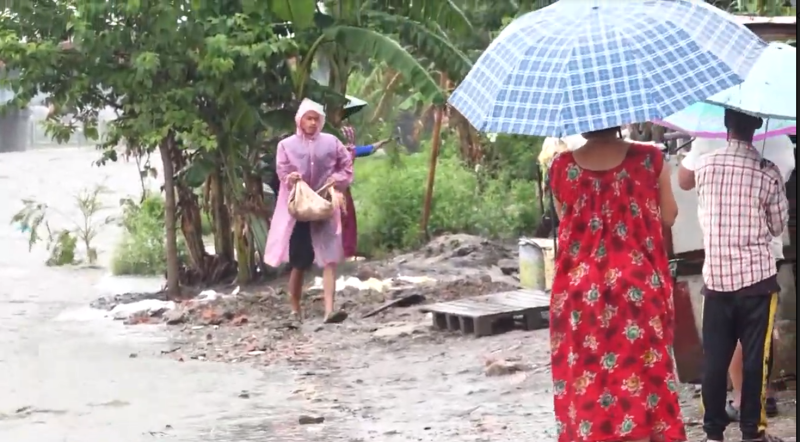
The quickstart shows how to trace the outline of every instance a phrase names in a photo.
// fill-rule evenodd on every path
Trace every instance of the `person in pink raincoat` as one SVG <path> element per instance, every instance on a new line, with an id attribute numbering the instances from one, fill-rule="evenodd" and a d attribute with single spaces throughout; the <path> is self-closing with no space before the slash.
<path id="1" fill-rule="evenodd" d="M 346 258 L 356 257 L 357 253 L 357 220 L 355 206 L 349 186 L 344 193 L 346 208 L 345 212 L 342 216 L 342 233 L 344 254 Z M 355 130 L 352 126 L 346 125 L 341 128 L 341 132 L 345 139 L 346 143 L 346 147 L 350 153 L 353 161 L 359 157 L 365 157 L 374 153 L 390 140 L 383 140 L 370 145 L 357 146 Z"/>
<path id="2" fill-rule="evenodd" d="M 293 185 L 302 180 L 314 190 L 332 182 L 337 190 L 343 191 L 351 184 L 353 176 L 351 155 L 335 135 L 320 132 L 326 119 L 323 106 L 309 99 L 304 99 L 297 112 L 295 119 L 297 126 L 296 134 L 281 141 L 277 147 L 276 172 L 280 181 L 280 189 L 267 240 L 264 262 L 274 268 L 287 261 L 291 270 L 289 284 L 292 310 L 297 319 L 301 320 L 301 297 L 305 271 L 315 264 L 323 269 L 323 291 L 326 323 L 336 323 L 344 321 L 347 317 L 346 312 L 334 310 L 335 279 L 337 266 L 344 258 L 341 233 L 341 215 L 338 208 L 330 220 L 315 222 L 298 222 L 288 212 L 288 201 Z"/>

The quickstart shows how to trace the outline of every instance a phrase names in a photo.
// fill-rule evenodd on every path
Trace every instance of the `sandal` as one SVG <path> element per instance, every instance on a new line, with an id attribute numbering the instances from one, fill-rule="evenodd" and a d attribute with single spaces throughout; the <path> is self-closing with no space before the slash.
<path id="1" fill-rule="evenodd" d="M 765 404 L 766 415 L 771 418 L 776 417 L 779 413 L 777 401 L 774 397 L 767 397 Z"/>
<path id="2" fill-rule="evenodd" d="M 740 413 L 739 409 L 734 406 L 733 401 L 729 400 L 726 405 L 726 412 L 730 421 L 733 422 L 738 422 L 740 418 Z"/>
<path id="3" fill-rule="evenodd" d="M 287 321 L 284 326 L 289 329 L 294 329 L 292 330 L 300 329 L 302 325 L 302 317 L 301 313 L 297 312 L 292 312 L 289 316 Z"/>
<path id="4" fill-rule="evenodd" d="M 765 410 L 766 414 L 769 418 L 773 418 L 777 416 L 779 412 L 777 404 L 777 400 L 773 397 L 767 397 L 765 404 Z M 728 401 L 726 408 L 726 412 L 731 422 L 738 422 L 740 418 L 740 413 L 739 409 L 734 406 L 732 401 Z"/>
<path id="5" fill-rule="evenodd" d="M 326 315 L 323 322 L 325 324 L 338 324 L 344 322 L 348 318 L 348 314 L 343 310 L 339 310 Z"/>

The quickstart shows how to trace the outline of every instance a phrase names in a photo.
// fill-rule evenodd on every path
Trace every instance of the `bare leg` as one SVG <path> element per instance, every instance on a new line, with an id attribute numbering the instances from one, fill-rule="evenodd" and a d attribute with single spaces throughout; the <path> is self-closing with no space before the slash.
<path id="1" fill-rule="evenodd" d="M 740 405 L 741 397 L 741 391 L 743 380 L 743 364 L 741 343 L 738 343 L 729 367 L 729 374 L 733 389 L 733 406 L 738 409 Z"/>
<path id="2" fill-rule="evenodd" d="M 299 269 L 293 268 L 291 271 L 289 279 L 289 287 L 291 308 L 293 313 L 299 316 L 301 315 L 301 304 L 302 290 L 304 279 L 304 271 Z"/>
<path id="3" fill-rule="evenodd" d="M 347 319 L 348 315 L 342 310 L 335 310 L 335 293 L 336 271 L 336 264 L 329 264 L 324 267 L 323 272 L 323 292 L 325 308 L 325 317 L 324 322 L 329 324 L 340 323 Z"/>
<path id="4" fill-rule="evenodd" d="M 741 400 L 741 391 L 743 379 L 743 367 L 741 342 L 737 346 L 729 368 L 729 375 L 731 379 L 731 383 L 733 388 L 732 395 L 732 403 L 735 409 L 739 409 Z M 769 383 L 767 389 L 767 397 L 773 397 L 773 392 Z"/>
<path id="5" fill-rule="evenodd" d="M 327 264 L 323 270 L 323 292 L 325 316 L 328 317 L 334 312 L 335 294 L 336 268 L 336 264 Z"/>

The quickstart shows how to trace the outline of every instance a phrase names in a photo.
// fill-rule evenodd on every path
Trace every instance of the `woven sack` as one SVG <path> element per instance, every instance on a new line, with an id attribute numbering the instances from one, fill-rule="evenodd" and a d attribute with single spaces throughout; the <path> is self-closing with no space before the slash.
<path id="1" fill-rule="evenodd" d="M 298 221 L 304 222 L 321 221 L 330 219 L 334 215 L 336 207 L 340 207 L 342 196 L 330 185 L 323 186 L 320 190 L 316 192 L 312 190 L 308 184 L 303 181 L 298 181 L 294 186 L 289 196 L 288 206 L 289 214 Z"/>

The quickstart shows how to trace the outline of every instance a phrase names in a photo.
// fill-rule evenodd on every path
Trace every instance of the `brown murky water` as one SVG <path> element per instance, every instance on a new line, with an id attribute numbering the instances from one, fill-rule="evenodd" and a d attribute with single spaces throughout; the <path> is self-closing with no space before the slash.
<path id="1" fill-rule="evenodd" d="M 320 440 L 320 427 L 297 428 L 297 412 L 305 406 L 290 398 L 296 380 L 290 370 L 280 368 L 257 370 L 241 366 L 191 362 L 181 363 L 158 356 L 168 346 L 159 327 L 129 327 L 101 318 L 102 314 L 87 308 L 89 301 L 101 294 L 157 288 L 159 281 L 111 279 L 105 270 L 48 268 L 44 264 L 47 255 L 41 246 L 29 254 L 25 235 L 7 222 L 20 207 L 22 198 L 33 198 L 52 205 L 67 217 L 52 217 L 54 227 L 65 225 L 67 218 L 76 216 L 72 198 L 80 189 L 103 183 L 115 192 L 108 197 L 108 204 L 116 208 L 121 197 L 139 194 L 140 185 L 134 165 L 121 163 L 99 168 L 91 165 L 98 155 L 93 149 L 60 149 L 0 154 L 0 440 L 19 442 L 151 441 L 160 439 L 180 441 L 237 442 L 251 441 L 310 442 Z M 106 262 L 119 230 L 112 226 L 97 239 L 102 262 Z M 250 399 L 238 398 L 243 389 L 250 393 Z"/>

